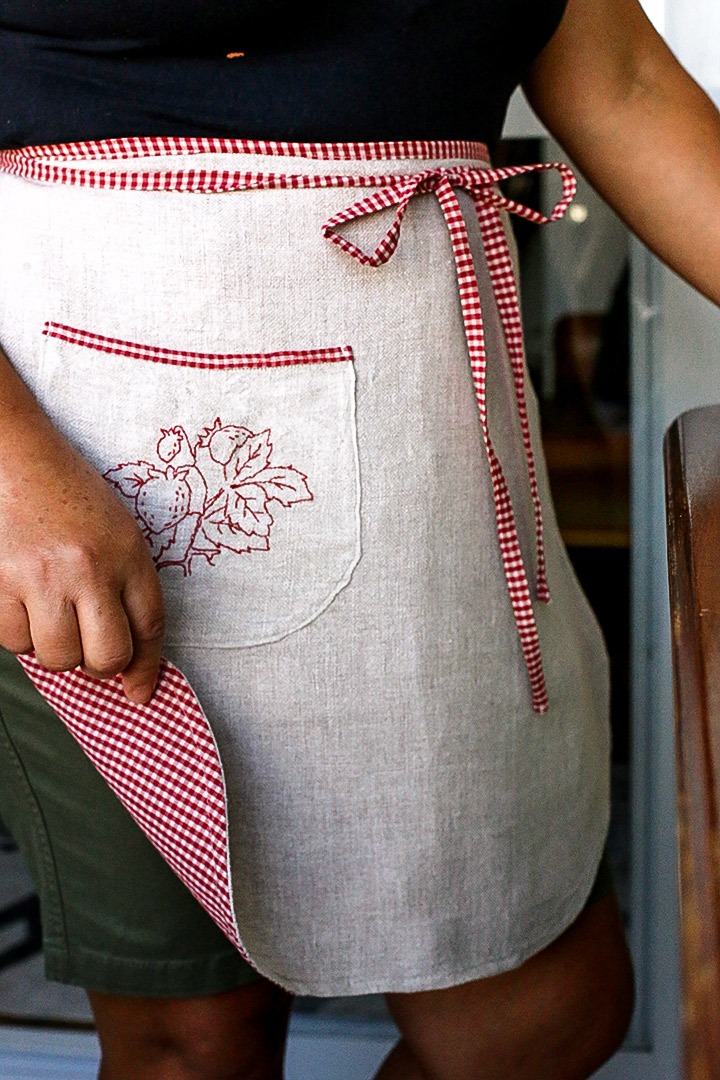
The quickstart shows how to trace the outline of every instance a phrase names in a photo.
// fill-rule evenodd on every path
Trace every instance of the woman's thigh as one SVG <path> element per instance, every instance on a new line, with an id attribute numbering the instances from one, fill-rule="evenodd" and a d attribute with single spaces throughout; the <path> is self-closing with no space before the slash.
<path id="1" fill-rule="evenodd" d="M 613 890 L 585 908 L 573 925 L 551 944 L 516 970 L 443 990 L 387 996 L 389 1007 L 402 1035 L 402 1043 L 379 1075 L 379 1080 L 580 1080 L 591 1075 L 619 1047 L 629 1024 L 633 1002 L 633 979 L 631 963 L 615 894 Z"/>

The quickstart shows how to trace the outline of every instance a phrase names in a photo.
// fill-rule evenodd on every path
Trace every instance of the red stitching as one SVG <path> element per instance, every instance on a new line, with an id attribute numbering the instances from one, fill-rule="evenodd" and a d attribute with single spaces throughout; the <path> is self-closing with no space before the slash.
<path id="1" fill-rule="evenodd" d="M 142 460 L 122 463 L 106 471 L 103 475 L 129 504 L 141 526 L 158 569 L 177 566 L 190 575 L 195 559 L 213 566 L 224 551 L 239 554 L 270 551 L 270 533 L 274 522 L 269 506 L 274 503 L 287 507 L 314 500 L 306 475 L 290 465 L 275 465 L 271 460 L 273 449 L 270 429 L 257 433 L 239 425 L 225 424 L 218 417 L 191 442 L 183 426 L 162 429 L 156 448 L 158 463 Z"/>
<path id="2" fill-rule="evenodd" d="M 300 350 L 284 350 L 262 353 L 216 354 L 177 350 L 127 341 L 71 327 L 48 320 L 44 325 L 43 334 L 70 344 L 110 354 L 171 365 L 207 369 L 231 369 L 286 366 L 299 364 L 355 362 L 351 346 L 345 346 Z"/>

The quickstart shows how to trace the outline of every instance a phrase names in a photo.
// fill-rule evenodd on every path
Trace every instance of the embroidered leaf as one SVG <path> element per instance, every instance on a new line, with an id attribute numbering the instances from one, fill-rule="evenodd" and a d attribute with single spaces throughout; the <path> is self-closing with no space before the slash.
<path id="1" fill-rule="evenodd" d="M 220 523 L 240 530 L 249 535 L 268 536 L 274 520 L 267 509 L 267 497 L 262 487 L 248 483 L 232 487 L 228 498 L 223 508 L 217 510 L 208 517 L 212 523 Z"/>
<path id="2" fill-rule="evenodd" d="M 196 448 L 207 447 L 214 432 L 216 432 L 222 425 L 221 420 L 218 416 L 211 426 L 204 428 L 198 437 L 196 443 Z"/>
<path id="3" fill-rule="evenodd" d="M 269 536 L 249 535 L 231 523 L 219 522 L 204 522 L 202 529 L 203 533 L 210 542 L 239 554 L 255 551 L 269 551 Z"/>
<path id="4" fill-rule="evenodd" d="M 166 530 L 160 534 L 154 534 L 150 532 L 145 533 L 146 539 L 150 547 L 153 559 L 157 562 L 174 546 L 176 540 L 177 526 Z"/>
<path id="5" fill-rule="evenodd" d="M 270 429 L 257 434 L 251 434 L 240 449 L 231 462 L 232 475 L 228 477 L 236 483 L 249 480 L 269 465 L 273 447 L 270 441 Z"/>
<path id="6" fill-rule="evenodd" d="M 306 475 L 289 466 L 287 467 L 272 467 L 263 470 L 252 477 L 253 484 L 262 486 L 266 492 L 268 500 L 276 500 L 286 507 L 298 502 L 307 501 L 313 501 L 314 496 L 308 487 Z"/>
<path id="7" fill-rule="evenodd" d="M 204 549 L 193 549 L 193 555 L 197 555 L 200 557 L 204 557 L 210 566 L 214 566 L 217 555 L 221 553 L 221 548 L 218 547 L 216 550 L 212 551 Z"/>
<path id="8" fill-rule="evenodd" d="M 222 520 L 227 511 L 227 506 L 230 495 L 229 491 L 227 487 L 221 487 L 212 496 L 207 498 L 204 505 L 203 516 L 209 520 L 217 519 Z"/>
<path id="9" fill-rule="evenodd" d="M 161 475 L 160 470 L 150 463 L 145 461 L 137 461 L 118 465 L 102 474 L 108 482 L 118 489 L 128 498 L 134 499 L 144 484 L 152 477 Z"/>
<path id="10" fill-rule="evenodd" d="M 206 534 L 203 527 L 198 533 L 190 553 L 193 556 L 204 557 L 210 565 L 214 565 L 214 560 L 222 549 L 213 541 Z"/>

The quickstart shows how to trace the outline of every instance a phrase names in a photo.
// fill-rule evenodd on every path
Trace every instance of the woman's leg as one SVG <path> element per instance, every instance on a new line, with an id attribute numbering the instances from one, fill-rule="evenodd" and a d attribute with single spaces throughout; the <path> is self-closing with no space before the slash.
<path id="1" fill-rule="evenodd" d="M 388 1005 L 403 1038 L 381 1068 L 376 1080 L 585 1080 L 620 1047 L 632 1014 L 634 991 L 631 963 L 615 895 L 613 891 L 585 908 L 574 924 L 555 941 L 516 970 L 444 990 L 387 995 Z"/>
<path id="2" fill-rule="evenodd" d="M 291 996 L 264 979 L 237 989 L 218 994 L 182 999 L 135 998 L 95 993 L 89 993 L 101 1044 L 102 1062 L 99 1080 L 282 1080 L 283 1060 Z"/>

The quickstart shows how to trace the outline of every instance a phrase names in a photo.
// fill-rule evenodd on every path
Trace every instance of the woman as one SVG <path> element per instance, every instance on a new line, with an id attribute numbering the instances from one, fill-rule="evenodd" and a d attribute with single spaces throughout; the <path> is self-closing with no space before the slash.
<path id="1" fill-rule="evenodd" d="M 712 105 L 672 58 L 633 0 L 569 0 L 569 4 L 487 11 L 459 4 L 453 21 L 431 4 L 397 3 L 350 14 L 332 9 L 305 25 L 278 8 L 270 25 L 246 12 L 245 39 L 198 43 L 205 67 L 172 62 L 189 29 L 169 13 L 150 28 L 90 23 L 86 37 L 39 10 L 4 20 L 4 37 L 16 45 L 5 146 L 156 135 L 159 143 L 5 158 L 9 271 L 3 277 L 0 455 L 0 642 L 18 655 L 62 715 L 69 685 L 42 674 L 78 668 L 105 681 L 120 674 L 127 700 L 151 709 L 163 645 L 163 590 L 168 600 L 172 653 L 205 704 L 229 762 L 235 908 L 251 961 L 274 980 L 257 976 L 194 906 L 133 830 L 51 712 L 42 708 L 8 660 L 4 689 L 3 813 L 24 845 L 41 885 L 49 974 L 88 987 L 103 1048 L 102 1078 L 279 1077 L 289 995 L 275 985 L 321 992 L 384 990 L 403 1037 L 378 1074 L 384 1080 L 587 1077 L 618 1047 L 630 1018 L 632 979 L 615 896 L 597 873 L 607 813 L 606 687 L 602 646 L 565 563 L 532 453 L 536 417 L 525 409 L 507 257 L 496 222 L 495 181 L 482 149 L 464 143 L 371 145 L 361 151 L 290 152 L 294 191 L 267 176 L 288 176 L 287 147 L 170 146 L 163 135 L 308 141 L 494 138 L 514 79 L 529 65 L 524 85 L 539 115 L 603 195 L 647 244 L 708 296 L 720 301 L 717 213 L 720 122 Z M 211 674 L 212 618 L 230 618 L 214 600 L 199 642 L 182 640 L 182 597 L 193 595 L 187 623 L 203 608 L 200 568 L 238 564 L 238 529 L 268 554 L 282 531 L 303 541 L 335 473 L 353 475 L 352 439 L 319 456 L 277 413 L 267 430 L 246 420 L 258 397 L 253 390 L 235 416 L 207 417 L 207 429 L 158 425 L 155 459 L 119 456 L 89 465 L 101 435 L 118 448 L 149 400 L 149 376 L 118 381 L 128 358 L 183 368 L 255 364 L 250 336 L 265 325 L 263 363 L 314 364 L 316 351 L 339 380 L 324 399 L 354 408 L 347 386 L 357 365 L 360 467 L 365 513 L 362 551 L 349 511 L 318 536 L 340 559 L 304 606 L 291 590 L 317 567 L 296 553 L 282 582 L 294 620 L 259 625 L 261 561 L 235 595 L 255 598 L 227 629 L 233 644 Z M 190 344 L 120 334 L 109 313 L 116 294 L 143 327 L 170 310 Z M 111 355 L 113 422 L 97 420 L 96 364 L 62 366 L 68 345 Z M 371 256 L 384 225 L 351 221 L 387 206 L 407 214 L 397 253 L 393 229 Z M 214 288 L 223 318 L 233 300 L 227 280 L 246 302 L 234 308 L 239 346 L 212 329 Z M 161 272 L 144 249 L 148 206 L 163 214 Z M 103 326 L 62 321 L 57 299 L 92 309 L 97 294 Z M 253 97 L 210 93 L 244 62 Z M 29 324 L 43 316 L 48 349 L 36 358 L 16 312 Z M 193 291 L 185 267 L 187 247 L 210 252 Z M 373 367 L 374 330 L 395 343 L 390 363 Z M 200 190 L 188 175 L 198 151 L 213 159 Z M 295 495 L 269 499 L 271 463 Z M 228 509 L 256 514 L 258 533 L 216 512 Z M 420 513 L 424 483 L 429 505 L 448 494 L 450 514 Z M 249 168 L 224 170 L 224 152 L 248 154 Z M 295 322 L 304 334 L 302 356 L 282 337 Z M 510 522 L 499 461 L 507 475 L 517 519 Z M 126 275 L 116 287 L 104 278 L 104 259 Z M 380 448 L 394 466 L 376 469 L 367 447 Z M 241 721 L 223 711 L 228 679 Z M 398 504 L 401 463 L 413 496 Z M 88 412 L 91 436 L 76 421 L 78 401 Z M 169 194 L 151 203 L 144 188 L 157 183 Z M 367 426 L 372 402 L 382 438 Z M 120 190 L 133 170 L 140 189 Z M 111 854 L 128 851 L 127 873 Z M 248 468 L 251 448 L 266 471 Z M 466 93 L 476 115 L 461 118 Z M 275 408 L 270 374 L 265 409 Z"/>

